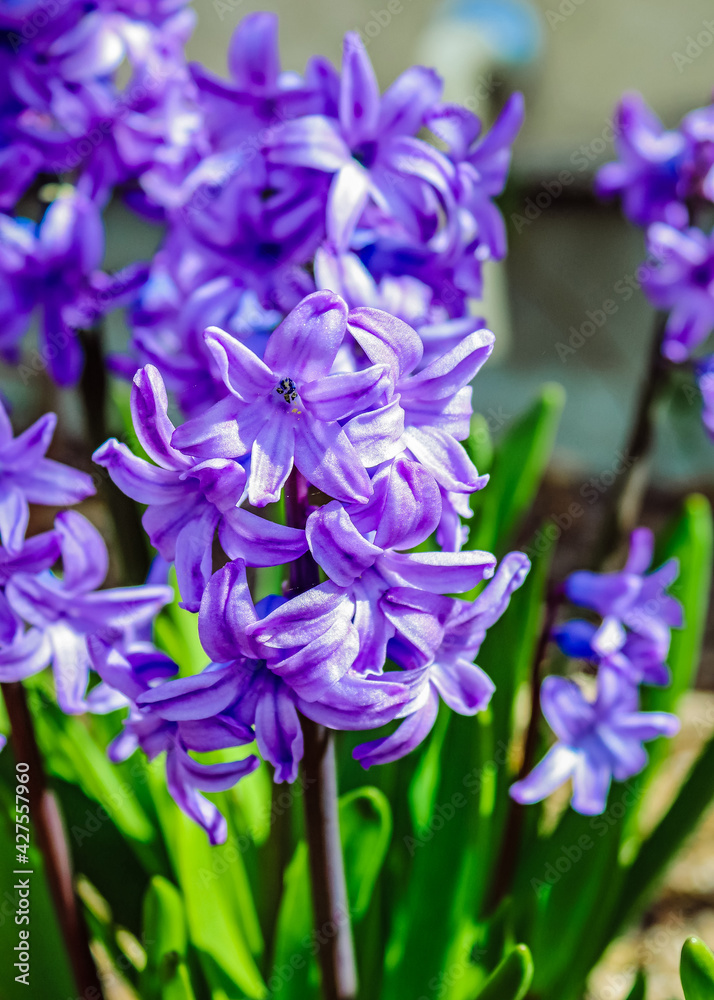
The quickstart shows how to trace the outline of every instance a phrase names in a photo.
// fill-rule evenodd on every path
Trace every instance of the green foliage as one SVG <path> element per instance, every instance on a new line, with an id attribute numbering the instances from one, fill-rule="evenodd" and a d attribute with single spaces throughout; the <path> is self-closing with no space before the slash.
<path id="1" fill-rule="evenodd" d="M 521 1000 L 525 997 L 533 979 L 533 963 L 531 955 L 526 945 L 516 945 L 493 972 L 477 995 L 475 1000 Z"/>
<path id="2" fill-rule="evenodd" d="M 714 954 L 699 938 L 692 936 L 685 941 L 681 952 L 680 972 L 685 1000 L 710 1000 L 714 995 Z"/>

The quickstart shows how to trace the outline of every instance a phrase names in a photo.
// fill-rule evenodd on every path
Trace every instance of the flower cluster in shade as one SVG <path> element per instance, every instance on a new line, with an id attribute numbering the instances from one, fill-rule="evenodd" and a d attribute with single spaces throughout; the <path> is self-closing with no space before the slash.
<path id="1" fill-rule="evenodd" d="M 652 305 L 667 314 L 661 352 L 670 363 L 681 364 L 696 356 L 695 370 L 704 399 L 704 427 L 713 439 L 706 386 L 701 381 L 711 366 L 711 357 L 699 357 L 714 327 L 714 235 L 711 230 L 714 206 L 714 103 L 687 113 L 677 128 L 667 131 L 638 94 L 626 94 L 617 107 L 614 120 L 618 160 L 602 167 L 596 178 L 596 192 L 603 198 L 619 196 L 625 216 L 646 230 L 648 262 L 639 269 L 641 284 Z"/>
<path id="2" fill-rule="evenodd" d="M 575 618 L 554 629 L 553 638 L 565 656 L 584 663 L 581 681 L 595 671 L 594 692 L 586 689 L 593 686 L 560 676 L 547 676 L 541 686 L 541 708 L 557 740 L 534 770 L 511 788 L 511 796 L 523 804 L 539 801 L 572 778 L 572 807 L 587 816 L 604 812 L 612 779 L 625 781 L 642 770 L 648 759 L 643 743 L 661 736 L 672 736 L 679 730 L 678 718 L 670 713 L 640 710 L 640 685 L 667 686 L 671 677 L 666 663 L 672 628 L 683 627 L 681 604 L 667 591 L 678 575 L 677 559 L 671 559 L 655 570 L 648 573 L 653 557 L 653 536 L 649 529 L 639 528 L 632 533 L 628 559 L 621 573 L 573 572 L 564 584 L 564 594 L 571 603 L 597 615 L 600 622 Z"/>
<path id="3" fill-rule="evenodd" d="M 134 662 L 120 651 L 107 649 L 98 673 L 133 701 L 120 748 L 142 746 L 149 755 L 166 748 L 178 774 L 195 765 L 184 748 L 210 750 L 255 745 L 279 780 L 294 781 L 303 750 L 299 713 L 333 729 L 372 730 L 392 722 L 392 732 L 357 747 L 355 755 L 365 767 L 399 758 L 420 744 L 433 727 L 440 698 L 458 713 L 474 714 L 487 706 L 495 685 L 474 662 L 489 626 L 499 618 L 530 568 L 526 555 L 511 552 L 498 567 L 492 554 L 463 547 L 467 535 L 459 514 L 470 495 L 487 485 L 461 443 L 468 435 L 472 411 L 470 383 L 493 349 L 493 334 L 479 328 L 424 366 L 420 334 L 401 320 L 375 307 L 352 307 L 332 291 L 316 291 L 304 298 L 269 335 L 259 354 L 217 327 L 205 331 L 206 348 L 225 384 L 226 396 L 176 427 L 170 417 L 167 390 L 158 368 L 146 365 L 134 377 L 131 415 L 145 458 L 112 438 L 93 456 L 125 493 L 145 505 L 144 526 L 160 557 L 174 563 L 184 608 L 198 613 L 199 635 L 210 663 L 199 674 L 171 679 L 177 668 L 158 660 Z M 314 567 L 313 578 L 254 603 L 250 583 L 254 568 L 301 563 Z M 180 779 L 170 779 L 176 800 L 217 840 L 225 826 L 204 800 L 177 790 Z M 234 764 L 217 767 L 214 788 L 227 787 L 258 763 L 251 754 Z M 302 485 L 311 487 L 310 502 L 290 524 L 282 523 L 280 498 L 293 511 Z M 473 602 L 450 596 L 470 591 L 489 580 Z"/>

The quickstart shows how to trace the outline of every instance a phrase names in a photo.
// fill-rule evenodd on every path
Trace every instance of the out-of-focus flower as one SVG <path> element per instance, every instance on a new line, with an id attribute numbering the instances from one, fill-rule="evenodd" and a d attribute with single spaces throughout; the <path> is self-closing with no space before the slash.
<path id="1" fill-rule="evenodd" d="M 531 773 L 511 787 L 510 794 L 520 804 L 530 804 L 544 799 L 569 779 L 573 781 L 572 805 L 575 810 L 588 816 L 604 812 L 612 779 L 623 781 L 640 772 L 647 762 L 647 754 L 642 744 L 660 736 L 674 736 L 680 728 L 677 716 L 662 712 L 643 712 L 638 709 L 638 689 L 617 670 L 602 667 L 598 674 L 596 700 L 589 701 L 575 682 L 559 677 L 546 677 L 541 688 L 541 703 L 544 715 L 558 740 Z"/>
<path id="2" fill-rule="evenodd" d="M 661 263 L 655 268 L 649 268 L 642 285 L 650 301 L 658 308 L 669 311 L 661 351 L 671 362 L 680 363 L 686 361 L 697 346 L 705 340 L 714 327 L 714 236 L 706 234 L 694 227 L 681 231 L 662 224 L 650 226 L 647 235 L 649 252 Z"/>
<path id="3" fill-rule="evenodd" d="M 0 401 L 0 540 L 10 554 L 21 554 L 29 518 L 29 503 L 48 505 L 61 505 L 77 503 L 95 492 L 91 478 L 84 473 L 45 457 L 57 423 L 57 416 L 52 413 L 46 414 L 15 439 L 6 410 Z"/>

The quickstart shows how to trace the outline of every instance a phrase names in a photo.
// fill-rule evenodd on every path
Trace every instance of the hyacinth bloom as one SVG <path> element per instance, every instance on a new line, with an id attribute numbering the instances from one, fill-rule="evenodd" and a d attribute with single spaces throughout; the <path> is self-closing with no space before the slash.
<path id="1" fill-rule="evenodd" d="M 0 216 L 0 317 L 3 321 L 0 349 L 8 359 L 16 353 L 18 340 L 23 336 L 38 305 L 41 309 L 40 336 L 40 354 L 55 381 L 62 386 L 73 385 L 80 376 L 83 362 L 82 350 L 75 331 L 89 328 L 107 311 L 120 305 L 132 295 L 145 277 L 144 265 L 132 265 L 117 275 L 109 276 L 100 270 L 104 249 L 104 231 L 99 206 L 78 191 L 67 186 L 48 207 L 38 227 L 29 221 Z M 41 298 L 36 294 L 42 288 Z"/>
<path id="2" fill-rule="evenodd" d="M 156 466 L 134 455 L 126 445 L 111 438 L 94 453 L 94 460 L 105 468 L 122 491 L 139 502 L 148 504 L 143 523 L 151 542 L 164 559 L 175 562 L 178 583 L 184 607 L 196 612 L 213 567 L 213 541 L 217 531 L 224 551 L 231 558 L 242 558 L 254 566 L 278 565 L 293 560 L 307 550 L 304 531 L 274 523 L 240 508 L 246 493 L 246 471 L 240 463 L 226 457 L 198 460 L 171 445 L 175 429 L 167 413 L 168 401 L 162 377 L 152 365 L 136 373 L 132 393 L 132 418 L 139 442 Z"/>
<path id="3" fill-rule="evenodd" d="M 621 196 L 623 210 L 626 216 L 637 225 L 646 226 L 654 222 L 664 222 L 680 229 L 687 225 L 688 212 L 684 202 L 688 195 L 684 168 L 690 154 L 689 142 L 680 131 L 666 131 L 638 93 L 624 95 L 616 110 L 614 118 L 615 146 L 620 159 L 603 167 L 597 172 L 596 191 L 602 197 Z"/>
<path id="4" fill-rule="evenodd" d="M 409 704 L 400 712 L 401 724 L 392 735 L 358 746 L 352 754 L 366 769 L 375 764 L 392 762 L 415 749 L 428 735 L 435 723 L 440 698 L 455 712 L 469 717 L 487 708 L 495 687 L 493 681 L 475 662 L 487 631 L 506 611 L 513 592 L 521 586 L 530 568 L 530 562 L 523 553 L 513 552 L 504 557 L 493 578 L 473 602 L 453 600 L 443 620 L 443 637 L 431 663 L 417 670 L 419 675 L 418 683 L 412 684 L 413 696 Z M 386 593 L 384 600 L 388 604 L 408 606 L 409 598 L 402 590 Z M 396 636 L 391 640 L 387 650 L 389 656 L 399 664 L 402 644 Z"/>
<path id="5" fill-rule="evenodd" d="M 670 644 L 669 629 L 658 630 L 655 634 L 643 635 L 625 630 L 617 619 L 611 617 L 605 619 L 600 626 L 584 620 L 574 619 L 553 630 L 553 637 L 562 651 L 569 657 L 585 660 L 595 665 L 602 664 L 618 670 L 634 684 L 667 685 L 670 681 L 670 672 L 666 662 Z"/>
<path id="6" fill-rule="evenodd" d="M 436 225 L 436 209 L 439 203 L 452 207 L 453 165 L 440 152 L 414 137 L 424 122 L 426 111 L 438 101 L 442 83 L 434 71 L 421 67 L 412 67 L 399 77 L 381 98 L 375 75 L 364 46 L 356 33 L 347 33 L 344 42 L 342 69 L 335 117 L 325 114 L 310 114 L 283 124 L 268 145 L 268 155 L 271 162 L 312 168 L 334 174 L 327 211 L 328 237 L 339 247 L 345 248 L 370 198 L 380 209 L 418 236 L 424 228 Z"/>
<path id="7" fill-rule="evenodd" d="M 357 632 L 333 587 L 321 585 L 286 603 L 285 598 L 270 597 L 254 606 L 246 582 L 244 565 L 236 560 L 217 572 L 206 589 L 198 619 L 202 645 L 213 661 L 202 673 L 158 686 L 138 697 L 138 707 L 183 728 L 191 722 L 197 735 L 205 725 L 207 738 L 215 722 L 254 734 L 261 755 L 275 767 L 275 781 L 294 781 L 303 751 L 303 739 L 298 712 L 329 727 L 351 729 L 373 728 L 391 720 L 410 696 L 407 686 L 385 679 L 363 680 L 350 669 L 357 647 Z"/>
<path id="8" fill-rule="evenodd" d="M 694 227 L 681 231 L 662 224 L 650 226 L 647 235 L 649 252 L 661 262 L 657 268 L 649 269 L 643 287 L 649 299 L 657 308 L 669 311 L 662 346 L 662 354 L 676 364 L 686 361 L 697 346 L 705 340 L 714 327 L 714 236 L 706 234 Z"/>
<path id="9" fill-rule="evenodd" d="M 473 410 L 471 381 L 491 354 L 495 338 L 489 330 L 476 330 L 463 337 L 458 344 L 415 374 L 423 354 L 422 342 L 418 334 L 404 322 L 377 310 L 359 307 L 349 313 L 349 332 L 370 361 L 387 365 L 404 422 L 404 432 L 399 445 L 428 469 L 444 490 L 469 494 L 484 487 L 489 477 L 480 475 L 459 442 L 468 437 Z M 363 424 L 357 419 L 346 426 L 350 439 L 358 444 Z M 396 420 L 396 408 L 393 403 L 387 410 Z"/>
<path id="10" fill-rule="evenodd" d="M 631 535 L 629 555 L 624 570 L 614 573 L 597 573 L 582 571 L 571 574 L 565 582 L 565 594 L 574 604 L 594 610 L 604 618 L 612 618 L 640 636 L 669 643 L 669 632 L 672 627 L 681 628 L 683 623 L 681 604 L 666 591 L 678 576 L 678 560 L 670 559 L 655 571 L 647 573 L 653 559 L 654 539 L 652 532 L 646 528 L 637 528 Z"/>
<path id="11" fill-rule="evenodd" d="M 679 719 L 670 713 L 638 711 L 638 689 L 617 670 L 601 668 L 597 680 L 597 693 L 594 701 L 589 701 L 575 682 L 559 677 L 546 677 L 541 688 L 541 703 L 544 716 L 558 740 L 531 773 L 511 787 L 510 794 L 520 804 L 531 804 L 544 799 L 572 777 L 572 808 L 585 815 L 595 815 L 604 812 L 612 779 L 624 781 L 641 771 L 647 762 L 647 754 L 642 743 L 662 736 L 673 736 L 679 731 Z"/>
<path id="12" fill-rule="evenodd" d="M 224 843 L 227 835 L 226 821 L 214 804 L 201 795 L 200 791 L 217 792 L 227 790 L 260 765 L 258 758 L 250 755 L 238 761 L 203 765 L 192 758 L 188 751 L 205 752 L 250 744 L 253 739 L 250 729 L 225 716 L 202 720 L 199 726 L 192 721 L 170 722 L 147 706 L 138 705 L 143 696 L 158 689 L 177 673 L 178 668 L 172 660 L 148 643 L 134 643 L 125 652 L 92 635 L 88 641 L 92 664 L 106 685 L 121 694 L 130 707 L 121 732 L 109 747 L 109 757 L 116 762 L 124 761 L 139 747 L 151 761 L 165 751 L 167 785 L 174 800 L 185 813 L 205 829 L 212 844 Z"/>
<path id="13" fill-rule="evenodd" d="M 20 554 L 29 520 L 29 503 L 48 505 L 74 504 L 95 493 L 91 478 L 86 474 L 45 457 L 53 436 L 57 421 L 56 414 L 47 413 L 15 439 L 6 410 L 0 401 L 0 469 L 2 476 L 0 491 L 0 540 L 10 554 Z"/>
<path id="14" fill-rule="evenodd" d="M 305 530 L 312 555 L 339 591 L 340 602 L 354 620 L 359 636 L 359 651 L 353 667 L 360 673 L 370 674 L 382 672 L 389 640 L 398 635 L 405 655 L 408 648 L 412 666 L 427 663 L 441 641 L 444 616 L 449 606 L 439 595 L 467 591 L 493 574 L 496 559 L 488 552 L 407 552 L 434 532 L 442 513 L 439 488 L 429 472 L 415 462 L 400 458 L 378 472 L 373 481 L 374 497 L 363 510 L 356 505 L 349 511 L 334 501 L 311 513 Z M 382 599 L 391 592 L 391 602 Z"/>
<path id="15" fill-rule="evenodd" d="M 390 387 L 385 366 L 377 364 L 360 372 L 330 373 L 346 332 L 347 310 L 344 301 L 329 292 L 316 292 L 304 299 L 269 336 L 262 361 L 247 346 L 218 330 L 209 330 L 206 337 L 231 395 L 175 430 L 172 440 L 173 446 L 201 458 L 240 458 L 251 455 L 247 498 L 258 507 L 277 500 L 294 464 L 312 484 L 338 500 L 366 502 L 372 492 L 369 477 L 354 447 L 338 421 L 368 410 Z"/>
<path id="16" fill-rule="evenodd" d="M 506 253 L 506 234 L 502 217 L 492 198 L 503 192 L 511 161 L 511 147 L 524 121 L 524 101 L 521 93 L 514 93 L 508 100 L 488 133 L 482 136 L 482 122 L 467 109 L 453 104 L 441 105 L 426 115 L 426 124 L 449 147 L 449 157 L 456 164 L 457 198 L 460 208 L 470 217 L 468 226 L 463 214 L 459 215 L 463 238 L 468 245 L 480 248 L 474 262 L 478 266 L 483 258 L 483 248 L 487 248 L 491 259 L 502 259 Z"/>
<path id="17" fill-rule="evenodd" d="M 96 633 L 117 639 L 129 628 L 149 622 L 173 596 L 171 588 L 164 586 L 144 586 L 98 590 L 108 571 L 107 550 L 98 532 L 86 519 L 76 512 L 68 511 L 57 516 L 56 526 L 61 552 L 63 573 L 61 579 L 48 569 L 39 574 L 27 572 L 14 574 L 5 589 L 5 596 L 14 613 L 41 633 L 50 645 L 58 703 L 68 715 L 87 711 L 86 692 L 90 667 L 86 641 L 87 635 Z M 15 678 L 6 674 L 6 680 L 19 679 L 33 672 L 26 661 L 17 660 Z"/>

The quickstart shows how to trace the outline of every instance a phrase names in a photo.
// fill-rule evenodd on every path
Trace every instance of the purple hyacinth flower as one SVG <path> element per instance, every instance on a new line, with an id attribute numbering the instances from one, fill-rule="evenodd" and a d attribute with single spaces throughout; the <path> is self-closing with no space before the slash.
<path id="1" fill-rule="evenodd" d="M 495 689 L 493 681 L 475 662 L 487 631 L 506 611 L 513 592 L 521 586 L 530 568 L 530 562 L 523 553 L 513 552 L 504 557 L 493 578 L 473 602 L 452 600 L 443 621 L 443 638 L 429 666 L 415 668 L 419 679 L 412 684 L 413 698 L 398 716 L 403 719 L 396 731 L 389 736 L 356 747 L 352 754 L 366 769 L 375 764 L 388 763 L 400 758 L 420 744 L 431 730 L 436 719 L 440 697 L 453 711 L 469 717 L 486 708 Z M 418 626 L 422 622 L 411 613 L 422 609 L 409 606 L 414 597 L 400 588 L 386 594 L 384 600 L 402 616 L 402 631 L 407 632 L 409 618 L 414 618 Z M 387 647 L 389 657 L 399 664 L 403 644 L 396 636 Z"/>
<path id="2" fill-rule="evenodd" d="M 490 331 L 483 329 L 470 332 L 457 345 L 416 374 L 412 374 L 421 361 L 423 350 L 419 335 L 405 323 L 381 311 L 368 308 L 356 308 L 349 315 L 348 330 L 370 361 L 388 365 L 404 421 L 404 432 L 398 440 L 399 446 L 423 465 L 446 491 L 470 493 L 485 487 L 489 476 L 480 476 L 460 442 L 468 437 L 473 411 L 471 381 L 491 354 L 495 338 Z M 364 428 L 362 417 L 357 417 L 346 425 L 345 430 L 354 444 L 360 448 L 363 434 L 367 445 L 372 446 L 373 427 Z M 384 424 L 389 411 L 391 425 L 397 420 L 393 404 L 385 409 Z"/>
<path id="3" fill-rule="evenodd" d="M 316 292 L 304 299 L 269 336 L 262 361 L 248 347 L 219 330 L 207 330 L 207 339 L 231 395 L 177 429 L 172 440 L 173 446 L 201 458 L 241 458 L 250 455 L 248 498 L 257 507 L 278 500 L 293 465 L 314 485 L 338 500 L 366 502 L 371 494 L 370 480 L 357 452 L 339 422 L 366 410 L 391 388 L 385 365 L 376 364 L 361 372 L 330 373 L 346 332 L 347 308 L 342 299 L 328 292 Z"/>
<path id="4" fill-rule="evenodd" d="M 0 340 L 0 349 L 9 359 L 17 352 L 17 342 L 25 334 L 36 307 L 41 307 L 40 338 L 40 356 L 55 381 L 62 386 L 74 385 L 80 375 L 83 363 L 82 350 L 75 331 L 89 328 L 106 312 L 124 303 L 144 280 L 146 271 L 144 265 L 133 265 L 112 277 L 99 270 L 105 250 L 103 224 L 98 206 L 78 191 L 70 190 L 51 203 L 39 225 L 6 217 L 0 217 L 0 319 L 4 328 Z"/>
<path id="5" fill-rule="evenodd" d="M 229 458 L 209 458 L 201 461 L 173 447 L 171 441 L 175 429 L 168 416 L 168 401 L 162 377 L 152 365 L 136 373 L 132 393 L 132 418 L 139 442 L 156 465 L 135 456 L 126 445 L 111 438 L 94 453 L 94 461 L 108 469 L 112 479 L 126 494 L 139 502 L 148 504 L 143 523 L 152 544 L 165 560 L 174 561 L 184 608 L 198 612 L 204 588 L 213 572 L 212 546 L 217 531 L 225 553 L 231 558 L 243 558 L 251 566 L 272 566 L 292 561 L 308 549 L 304 532 L 269 521 L 241 508 L 246 492 L 246 474 L 242 465 Z"/>
<path id="6" fill-rule="evenodd" d="M 20 554 L 29 520 L 29 503 L 48 505 L 74 504 L 95 493 L 91 478 L 86 474 L 45 457 L 56 426 L 57 418 L 53 413 L 46 414 L 15 439 L 5 408 L 0 400 L 0 470 L 2 477 L 0 488 L 0 539 L 10 554 Z"/>
<path id="7" fill-rule="evenodd" d="M 434 532 L 442 514 L 440 490 L 430 473 L 417 463 L 400 457 L 377 473 L 373 480 L 374 496 L 365 509 L 352 504 L 348 510 L 336 501 L 323 506 L 308 517 L 306 535 L 313 556 L 340 592 L 340 600 L 353 619 L 359 635 L 359 652 L 353 668 L 363 674 L 379 674 L 384 668 L 387 643 L 396 636 L 424 665 L 441 642 L 443 617 L 448 607 L 438 595 L 467 591 L 492 574 L 496 560 L 487 552 L 408 552 Z M 382 598 L 397 587 L 402 598 L 413 605 L 403 619 L 399 610 Z"/>
<path id="8" fill-rule="evenodd" d="M 5 593 L 10 606 L 17 615 L 40 632 L 50 644 L 58 702 L 64 713 L 75 714 L 88 710 L 85 696 L 89 675 L 89 659 L 86 636 L 93 634 L 120 637 L 125 630 L 149 622 L 173 596 L 171 588 L 164 586 L 143 586 L 98 590 L 108 571 L 108 554 L 102 538 L 94 527 L 77 512 L 69 511 L 58 515 L 55 527 L 60 539 L 63 571 L 61 579 L 49 570 L 41 574 L 15 573 L 6 586 Z M 18 677 L 27 675 L 28 663 L 17 662 Z"/>
<path id="9" fill-rule="evenodd" d="M 605 165 L 598 172 L 596 179 L 596 191 L 601 198 L 621 196 L 623 210 L 626 216 L 637 225 L 643 226 L 662 221 L 680 229 L 688 223 L 688 212 L 684 202 L 688 194 L 685 178 L 685 166 L 690 153 L 688 141 L 679 131 L 666 131 L 638 93 L 624 95 L 614 115 L 615 146 L 620 160 Z"/>
<path id="10" fill-rule="evenodd" d="M 595 815 L 604 812 L 612 779 L 623 781 L 640 772 L 647 763 L 647 754 L 642 743 L 662 736 L 673 736 L 679 731 L 679 719 L 670 713 L 638 711 L 638 689 L 617 670 L 602 668 L 598 674 L 596 700 L 588 701 L 577 683 L 560 677 L 546 677 L 541 688 L 541 705 L 546 719 L 557 737 L 557 742 L 528 776 L 512 785 L 509 793 L 520 804 L 531 804 L 544 799 L 570 778 L 573 783 L 572 808 L 585 815 Z"/>
<path id="11" fill-rule="evenodd" d="M 203 647 L 214 662 L 200 674 L 168 683 L 139 697 L 139 706 L 183 727 L 190 721 L 198 734 L 203 726 L 223 722 L 254 732 L 261 755 L 275 767 L 275 781 L 294 781 L 303 751 L 303 739 L 298 712 L 332 728 L 364 729 L 376 727 L 392 719 L 410 695 L 406 686 L 386 680 L 365 681 L 349 670 L 356 648 L 356 632 L 328 587 L 317 587 L 288 602 L 284 598 L 268 597 L 254 606 L 247 587 L 244 564 L 235 561 L 214 574 L 206 590 L 199 615 L 199 629 Z M 270 645 L 264 641 L 263 631 L 276 641 Z"/>
<path id="12" fill-rule="evenodd" d="M 663 630 L 653 635 L 641 635 L 626 631 L 615 618 L 606 618 L 600 626 L 580 619 L 571 620 L 556 628 L 552 634 L 560 649 L 569 657 L 585 660 L 594 665 L 602 664 L 618 670 L 634 684 L 643 683 L 662 686 L 669 684 L 671 675 L 666 663 L 670 643 L 669 630 Z"/>
<path id="13" fill-rule="evenodd" d="M 681 231 L 663 224 L 655 224 L 648 229 L 647 238 L 649 252 L 661 263 L 655 268 L 649 268 L 642 284 L 649 299 L 657 308 L 669 311 L 662 346 L 662 354 L 676 364 L 686 361 L 697 346 L 704 341 L 714 327 L 714 236 L 705 234 L 695 227 Z"/>
<path id="14" fill-rule="evenodd" d="M 109 756 L 115 762 L 124 761 L 139 747 L 151 761 L 165 751 L 167 784 L 174 801 L 187 815 L 205 829 L 212 844 L 224 843 L 227 833 L 226 821 L 214 804 L 201 795 L 200 791 L 217 792 L 230 788 L 259 765 L 258 757 L 250 755 L 238 761 L 213 764 L 200 764 L 189 755 L 189 751 L 203 752 L 248 745 L 254 739 L 250 729 L 225 716 L 202 720 L 199 727 L 192 720 L 169 721 L 153 710 L 152 704 L 141 704 L 143 696 L 163 688 L 178 671 L 176 664 L 165 654 L 158 651 L 149 643 L 135 643 L 124 652 L 92 635 L 88 641 L 92 664 L 106 685 L 120 693 L 130 707 L 121 732 L 110 745 Z"/>
<path id="15" fill-rule="evenodd" d="M 415 136 L 424 122 L 425 114 L 439 99 L 442 83 L 434 71 L 421 67 L 412 67 L 400 76 L 381 98 L 372 66 L 359 36 L 348 32 L 344 41 L 342 70 L 336 118 L 321 114 L 311 114 L 283 124 L 268 145 L 268 157 L 272 162 L 295 166 L 308 167 L 334 175 L 327 208 L 328 238 L 341 248 L 346 245 L 369 200 L 415 235 L 422 235 L 424 225 L 436 226 L 439 204 L 452 208 L 454 169 L 447 157 Z"/>
<path id="16" fill-rule="evenodd" d="M 646 528 L 637 528 L 631 535 L 629 556 L 624 570 L 613 573 L 598 573 L 582 571 L 571 574 L 565 582 L 565 594 L 574 604 L 594 610 L 604 618 L 611 617 L 638 635 L 657 640 L 669 639 L 669 629 L 682 627 L 682 606 L 666 590 L 678 576 L 678 560 L 670 559 L 655 571 L 646 573 L 653 559 L 654 539 L 652 532 Z"/>

